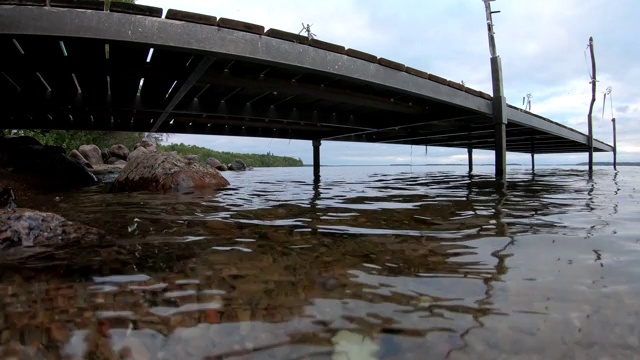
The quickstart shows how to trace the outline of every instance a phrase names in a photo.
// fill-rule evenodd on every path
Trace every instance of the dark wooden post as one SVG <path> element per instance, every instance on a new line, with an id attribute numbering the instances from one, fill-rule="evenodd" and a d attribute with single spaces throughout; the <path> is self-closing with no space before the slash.
<path id="1" fill-rule="evenodd" d="M 491 66 L 493 90 L 493 99 L 492 103 L 493 117 L 495 128 L 495 175 L 496 179 L 501 181 L 506 180 L 506 126 L 507 122 L 506 109 L 506 98 L 504 97 L 501 59 L 497 54 L 494 35 L 492 17 L 493 11 L 491 11 L 490 0 L 484 0 L 487 21 L 489 42 L 491 57 Z"/>
<path id="2" fill-rule="evenodd" d="M 593 134 L 592 117 L 593 107 L 596 100 L 596 64 L 595 60 L 593 43 L 593 39 L 594 38 L 590 37 L 588 47 L 590 48 L 591 62 L 592 66 L 591 70 L 592 72 L 591 76 L 592 94 L 588 116 L 588 136 L 589 158 L 589 177 L 591 177 L 593 172 Z"/>
<path id="3" fill-rule="evenodd" d="M 313 149 L 313 167 L 314 181 L 318 181 L 320 178 L 320 151 L 321 141 L 319 140 L 314 140 L 312 141 Z"/>
<path id="4" fill-rule="evenodd" d="M 473 171 L 473 149 L 471 145 L 468 145 L 467 149 L 468 159 L 468 172 L 470 175 Z"/>
<path id="5" fill-rule="evenodd" d="M 532 173 L 536 172 L 535 171 L 535 143 L 532 138 L 531 145 L 531 161 Z"/>
<path id="6" fill-rule="evenodd" d="M 612 118 L 613 132 L 613 167 L 617 172 L 617 151 L 616 132 L 616 119 L 614 118 Z"/>

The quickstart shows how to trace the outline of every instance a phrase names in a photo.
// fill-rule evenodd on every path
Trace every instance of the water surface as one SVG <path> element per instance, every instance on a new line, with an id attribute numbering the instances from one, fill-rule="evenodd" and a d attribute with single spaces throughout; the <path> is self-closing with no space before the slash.
<path id="1" fill-rule="evenodd" d="M 44 268 L 3 269 L 0 279 L 0 343 L 5 351 L 23 351 L 38 359 L 60 353 L 67 358 L 78 358 L 97 347 L 110 347 L 127 359 L 347 359 L 359 350 L 361 358 L 388 359 L 481 359 L 639 358 L 640 242 L 640 200 L 635 189 L 640 185 L 640 168 L 622 168 L 619 173 L 598 167 L 591 182 L 584 168 L 539 168 L 533 176 L 528 169 L 512 169 L 506 191 L 495 185 L 490 174 L 465 175 L 463 168 L 405 167 L 326 167 L 319 185 L 312 182 L 311 168 L 261 169 L 240 173 L 224 173 L 233 186 L 221 192 L 202 194 L 107 194 L 101 186 L 73 192 L 23 194 L 20 205 L 61 214 L 68 219 L 103 229 L 118 240 L 132 260 L 99 261 L 100 252 Z"/>

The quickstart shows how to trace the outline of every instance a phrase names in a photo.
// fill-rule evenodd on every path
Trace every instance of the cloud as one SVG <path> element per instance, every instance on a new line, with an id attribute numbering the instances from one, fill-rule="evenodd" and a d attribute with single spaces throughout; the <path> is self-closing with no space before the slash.
<path id="1" fill-rule="evenodd" d="M 529 93 L 533 95 L 532 111 L 586 133 L 586 120 L 591 93 L 586 45 L 590 36 L 594 37 L 598 79 L 597 101 L 594 110 L 594 133 L 597 138 L 611 143 L 612 137 L 609 106 L 602 121 L 602 96 L 607 86 L 613 86 L 614 115 L 617 119 L 620 159 L 637 160 L 636 144 L 640 143 L 640 126 L 636 124 L 640 114 L 640 66 L 640 49 L 637 44 L 637 16 L 640 12 L 640 2 L 635 0 L 606 1 L 602 0 L 499 0 L 492 3 L 492 9 L 502 11 L 494 16 L 497 46 L 504 70 L 505 94 L 509 103 L 521 107 L 522 97 Z M 400 2 L 381 0 L 327 0 L 312 2 L 281 0 L 264 1 L 244 0 L 184 0 L 180 2 L 165 0 L 139 0 L 140 4 L 176 8 L 246 21 L 297 33 L 301 28 L 301 22 L 313 24 L 312 30 L 320 39 L 388 58 L 456 81 L 464 80 L 466 85 L 491 93 L 491 78 L 484 6 L 480 0 L 407 0 Z M 423 150 L 406 146 L 325 142 L 322 147 L 322 162 L 327 164 L 350 163 L 384 164 L 409 161 L 430 162 L 464 162 L 467 150 L 430 148 L 425 158 Z M 205 139 L 180 135 L 181 139 L 225 151 L 273 152 L 302 158 L 307 164 L 311 161 L 311 144 L 305 141 L 209 137 Z M 586 160 L 586 154 L 536 156 L 539 162 L 560 163 Z M 476 162 L 493 162 L 493 153 L 476 151 L 474 155 Z M 529 155 L 508 153 L 508 162 L 529 163 Z M 596 154 L 596 159 L 610 159 L 611 154 Z"/>

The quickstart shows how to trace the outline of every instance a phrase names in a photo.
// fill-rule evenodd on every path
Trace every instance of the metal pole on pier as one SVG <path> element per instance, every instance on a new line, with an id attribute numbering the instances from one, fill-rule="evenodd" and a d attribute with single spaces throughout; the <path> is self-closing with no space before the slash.
<path id="1" fill-rule="evenodd" d="M 596 100 L 596 66 L 593 43 L 593 37 L 590 36 L 588 46 L 590 48 L 591 64 L 591 74 L 592 96 L 588 116 L 588 133 L 589 161 L 589 177 L 591 177 L 593 173 L 593 134 L 592 117 L 593 107 Z"/>
<path id="2" fill-rule="evenodd" d="M 312 141 L 313 149 L 313 167 L 314 181 L 319 181 L 320 177 L 320 151 L 321 141 L 318 139 Z"/>
<path id="3" fill-rule="evenodd" d="M 485 7 L 490 52 L 491 56 L 491 66 L 493 90 L 493 115 L 495 130 L 495 174 L 496 180 L 506 180 L 506 126 L 507 122 L 506 111 L 506 99 L 504 96 L 501 60 L 497 54 L 493 27 L 492 14 L 500 12 L 491 10 L 490 2 L 496 0 L 483 0 Z"/>
<path id="4" fill-rule="evenodd" d="M 612 118 L 613 132 L 613 167 L 617 172 L 617 152 L 616 133 L 616 119 L 614 118 Z"/>

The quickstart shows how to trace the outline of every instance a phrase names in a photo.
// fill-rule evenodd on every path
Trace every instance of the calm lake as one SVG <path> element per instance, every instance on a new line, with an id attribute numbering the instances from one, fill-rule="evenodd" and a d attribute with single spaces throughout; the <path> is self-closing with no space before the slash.
<path id="1" fill-rule="evenodd" d="M 322 181 L 314 186 L 311 167 L 264 169 L 224 174 L 233 186 L 213 194 L 108 194 L 102 186 L 71 192 L 18 195 L 19 205 L 57 213 L 68 219 L 102 229 L 122 243 L 127 260 L 101 260 L 100 250 L 45 268 L 0 269 L 0 354 L 22 351 L 24 358 L 79 359 L 93 346 L 110 347 L 123 358 L 158 359 L 640 359 L 640 193 L 640 167 L 621 167 L 619 172 L 597 166 L 591 182 L 584 167 L 538 167 L 534 176 L 527 168 L 511 167 L 506 194 L 494 185 L 491 167 L 477 167 L 478 174 L 466 175 L 466 167 L 393 167 L 322 167 Z"/>

